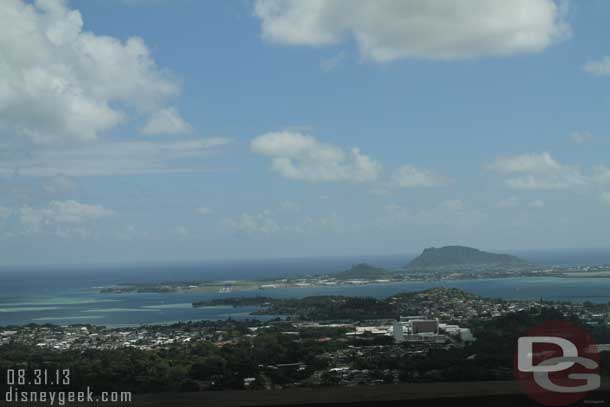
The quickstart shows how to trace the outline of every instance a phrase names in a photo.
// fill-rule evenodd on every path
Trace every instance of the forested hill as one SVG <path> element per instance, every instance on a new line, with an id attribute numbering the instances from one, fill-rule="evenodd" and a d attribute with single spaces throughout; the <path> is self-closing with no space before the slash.
<path id="1" fill-rule="evenodd" d="M 395 273 L 385 270 L 385 269 L 372 266 L 365 263 L 361 263 L 353 266 L 348 270 L 338 273 L 332 276 L 340 280 L 364 279 L 368 280 L 381 279 L 390 279 L 393 277 L 397 277 Z"/>
<path id="2" fill-rule="evenodd" d="M 423 251 L 421 255 L 411 261 L 406 268 L 409 270 L 427 270 L 452 267 L 471 266 L 516 266 L 527 265 L 526 261 L 512 255 L 492 253 L 483 251 L 473 248 L 462 246 L 447 246 L 439 248 L 428 248 Z"/>

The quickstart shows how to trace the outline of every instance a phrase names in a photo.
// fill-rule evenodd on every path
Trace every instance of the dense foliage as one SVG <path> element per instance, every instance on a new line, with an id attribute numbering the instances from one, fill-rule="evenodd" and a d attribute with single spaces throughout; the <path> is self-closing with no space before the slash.
<path id="1" fill-rule="evenodd" d="M 223 305 L 244 306 L 262 306 L 253 314 L 268 315 L 288 315 L 297 319 L 313 321 L 348 320 L 359 321 L 370 319 L 397 318 L 399 313 L 397 308 L 387 301 L 368 297 L 322 296 L 311 296 L 299 299 L 291 298 L 286 299 L 265 297 L 242 297 L 217 299 L 192 303 L 194 307 Z"/>
<path id="2" fill-rule="evenodd" d="M 345 328 L 337 327 L 300 328 L 298 333 L 286 331 L 293 327 L 289 323 L 277 321 L 267 326 L 260 326 L 255 335 L 251 334 L 246 323 L 234 321 L 228 335 L 232 340 L 217 344 L 207 341 L 173 345 L 154 350 L 140 350 L 133 348 L 122 348 L 110 350 L 62 351 L 45 350 L 36 346 L 8 345 L 0 346 L 0 368 L 3 375 L 7 369 L 72 369 L 71 389 L 82 389 L 87 385 L 96 391 L 131 391 L 135 393 L 245 388 L 245 378 L 256 378 L 250 388 L 277 388 L 296 383 L 311 384 L 310 379 L 317 372 L 320 378 L 316 384 L 338 384 L 338 376 L 327 369 L 332 365 L 327 355 L 337 352 L 358 350 L 363 346 L 379 350 L 362 357 L 354 356 L 350 363 L 353 369 L 367 369 L 383 383 L 395 380 L 388 372 L 395 371 L 400 380 L 411 382 L 504 380 L 512 379 L 513 359 L 517 338 L 525 333 L 529 328 L 545 321 L 565 318 L 562 314 L 550 308 L 513 313 L 475 324 L 472 330 L 478 341 L 449 348 L 440 346 L 428 348 L 425 353 L 396 357 L 395 351 L 411 344 L 393 345 L 391 337 L 370 337 L 348 339 Z M 605 323 L 587 328 L 599 343 L 608 342 L 610 331 Z M 371 299 L 359 298 L 356 305 L 348 302 L 350 311 L 361 309 L 368 314 L 380 304 Z M 610 374 L 610 354 L 606 352 L 601 355 L 603 374 Z M 339 312 L 346 299 L 340 298 L 328 312 Z M 1 391 L 6 391 L 4 377 L 0 382 Z M 379 313 L 392 312 L 381 307 Z M 314 307 L 318 313 L 323 311 Z"/>

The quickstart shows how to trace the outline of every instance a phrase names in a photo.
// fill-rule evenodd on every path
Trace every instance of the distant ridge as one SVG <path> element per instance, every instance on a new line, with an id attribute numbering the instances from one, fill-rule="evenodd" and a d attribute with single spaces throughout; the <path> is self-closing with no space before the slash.
<path id="1" fill-rule="evenodd" d="M 523 266 L 529 264 L 524 260 L 512 255 L 492 253 L 479 250 L 474 248 L 462 246 L 446 246 L 439 248 L 430 247 L 426 249 L 406 266 L 407 270 L 428 270 L 454 268 L 463 268 L 468 266 L 483 267 L 499 267 L 504 266 L 508 267 Z"/>

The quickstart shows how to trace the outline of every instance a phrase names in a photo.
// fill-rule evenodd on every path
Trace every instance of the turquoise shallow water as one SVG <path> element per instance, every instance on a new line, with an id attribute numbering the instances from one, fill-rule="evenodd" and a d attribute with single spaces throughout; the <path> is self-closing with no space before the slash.
<path id="1" fill-rule="evenodd" d="M 437 282 L 414 282 L 356 286 L 291 288 L 237 292 L 225 294 L 178 293 L 160 294 L 155 293 L 101 294 L 92 288 L 84 289 L 72 288 L 38 293 L 32 292 L 21 295 L 0 297 L 0 325 L 36 323 L 51 323 L 55 324 L 86 323 L 113 326 L 166 323 L 178 321 L 207 319 L 248 318 L 254 307 L 235 308 L 231 307 L 218 307 L 192 308 L 191 302 L 199 300 L 230 296 L 302 297 L 311 295 L 334 294 L 341 295 L 386 297 L 399 292 L 415 291 L 433 287 L 456 287 L 486 297 L 524 299 L 536 299 L 541 298 L 549 300 L 606 302 L 610 301 L 610 278 L 563 279 L 559 278 L 513 278 L 505 279 L 468 280 Z"/>
<path id="2" fill-rule="evenodd" d="M 112 326 L 167 323 L 179 321 L 208 319 L 247 318 L 254 308 L 213 307 L 193 309 L 190 305 L 193 301 L 228 296 L 249 296 L 298 297 L 325 294 L 386 297 L 399 292 L 420 290 L 437 286 L 456 287 L 486 297 L 532 299 L 544 298 L 548 300 L 610 302 L 610 278 L 563 279 L 555 278 L 527 278 L 397 283 L 365 286 L 316 287 L 262 290 L 244 292 L 201 294 L 172 293 L 168 294 L 143 293 L 139 294 L 99 294 L 96 287 L 120 283 L 234 279 L 251 279 L 292 275 L 325 274 L 344 270 L 357 263 L 364 262 L 396 271 L 409 262 L 410 256 L 358 256 L 351 257 L 287 259 L 144 265 L 92 267 L 57 267 L 9 269 L 0 267 L 0 326 L 34 323 L 51 323 L 55 324 L 88 323 Z M 610 251 L 588 252 L 563 252 L 534 253 L 526 259 L 541 264 L 610 264 Z"/>

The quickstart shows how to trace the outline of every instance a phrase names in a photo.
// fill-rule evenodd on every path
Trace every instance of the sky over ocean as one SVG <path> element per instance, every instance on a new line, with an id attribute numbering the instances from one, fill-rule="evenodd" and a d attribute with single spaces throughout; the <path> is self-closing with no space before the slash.
<path id="1" fill-rule="evenodd" d="M 27 265 L 200 261 L 215 258 L 234 259 L 416 253 L 426 247 L 458 244 L 499 251 L 606 247 L 610 218 L 610 177 L 608 111 L 610 78 L 609 5 L 606 1 L 500 0 L 459 3 L 385 0 L 385 7 L 370 8 L 362 1 L 304 2 L 269 0 L 218 2 L 151 0 L 11 0 L 0 3 L 0 266 Z"/>

